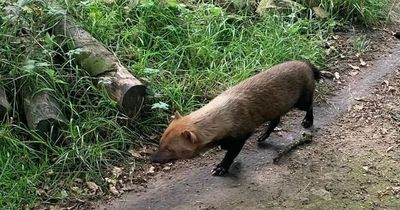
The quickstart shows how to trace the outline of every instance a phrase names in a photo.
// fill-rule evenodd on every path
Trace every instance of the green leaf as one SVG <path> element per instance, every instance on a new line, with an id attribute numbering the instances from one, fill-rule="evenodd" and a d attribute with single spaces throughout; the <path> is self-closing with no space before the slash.
<path id="1" fill-rule="evenodd" d="M 35 66 L 40 67 L 46 67 L 50 66 L 50 64 L 46 62 L 39 62 L 41 63 L 36 63 Z"/>
<path id="2" fill-rule="evenodd" d="M 213 9 L 212 7 L 210 11 L 211 13 L 212 14 L 216 16 L 223 14 L 222 13 L 222 9 L 219 7 L 213 7 Z"/>
<path id="3" fill-rule="evenodd" d="M 166 0 L 167 3 L 169 7 L 173 8 L 177 8 L 178 3 L 177 0 Z"/>
<path id="4" fill-rule="evenodd" d="M 34 60 L 27 60 L 24 66 L 23 67 L 24 70 L 30 72 L 36 67 L 35 64 L 36 61 Z"/>
<path id="5" fill-rule="evenodd" d="M 169 105 L 163 102 L 160 102 L 156 103 L 152 104 L 151 110 L 152 109 L 157 109 L 168 110 L 169 106 Z"/>
<path id="6" fill-rule="evenodd" d="M 145 74 L 153 74 L 158 73 L 161 71 L 159 69 L 147 68 L 145 68 L 144 71 Z"/>
<path id="7" fill-rule="evenodd" d="M 142 0 L 141 2 L 141 6 L 145 8 L 148 8 L 154 6 L 154 1 L 152 0 Z"/>

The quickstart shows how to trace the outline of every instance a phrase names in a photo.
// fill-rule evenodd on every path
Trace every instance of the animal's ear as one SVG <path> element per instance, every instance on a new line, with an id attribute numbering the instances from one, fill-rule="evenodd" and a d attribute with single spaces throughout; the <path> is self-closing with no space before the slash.
<path id="1" fill-rule="evenodd" d="M 179 119 L 182 117 L 180 113 L 177 111 L 176 111 L 174 115 L 175 116 L 172 116 L 173 121 L 174 120 Z"/>
<path id="2" fill-rule="evenodd" d="M 194 144 L 198 142 L 198 139 L 194 132 L 188 131 L 187 130 L 182 132 L 182 136 L 187 139 L 192 143 Z"/>

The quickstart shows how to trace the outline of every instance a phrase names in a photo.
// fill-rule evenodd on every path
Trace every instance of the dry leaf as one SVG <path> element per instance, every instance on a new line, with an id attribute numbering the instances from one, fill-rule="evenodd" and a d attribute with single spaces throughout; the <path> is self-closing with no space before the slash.
<path id="1" fill-rule="evenodd" d="M 360 70 L 360 67 L 352 65 L 353 64 L 348 64 L 352 69 L 356 70 Z"/>
<path id="2" fill-rule="evenodd" d="M 366 66 L 367 65 L 365 61 L 361 58 L 360 59 L 360 65 L 362 66 Z"/>
<path id="3" fill-rule="evenodd" d="M 71 190 L 77 192 L 81 191 L 80 190 L 80 188 L 75 186 L 71 187 Z"/>
<path id="4" fill-rule="evenodd" d="M 391 186 L 393 187 L 391 187 L 394 194 L 399 194 L 400 192 L 400 187 L 396 186 L 398 187 Z"/>
<path id="5" fill-rule="evenodd" d="M 51 205 L 49 208 L 49 210 L 60 210 L 61 209 L 59 205 Z"/>
<path id="6" fill-rule="evenodd" d="M 142 156 L 138 151 L 134 150 L 128 150 L 129 153 L 135 158 L 139 159 L 144 158 Z"/>
<path id="7" fill-rule="evenodd" d="M 340 76 L 338 72 L 335 72 L 334 75 L 336 80 L 339 80 L 340 78 Z"/>
<path id="8" fill-rule="evenodd" d="M 352 76 L 358 75 L 357 74 L 360 72 L 353 70 L 352 70 L 352 71 L 348 73 Z"/>
<path id="9" fill-rule="evenodd" d="M 111 185 L 109 185 L 109 189 L 111 193 L 115 196 L 119 195 L 119 191 L 117 190 L 115 186 Z"/>
<path id="10" fill-rule="evenodd" d="M 111 183 L 111 184 L 115 185 L 117 181 L 115 180 L 117 179 L 113 179 L 106 177 L 105 180 L 107 183 Z"/>
<path id="11" fill-rule="evenodd" d="M 93 182 L 89 182 L 91 181 L 87 182 L 86 183 L 86 184 L 89 190 L 93 191 L 91 192 L 96 192 L 99 188 L 97 184 Z"/>
<path id="12" fill-rule="evenodd" d="M 360 53 L 356 53 L 355 55 L 356 57 L 360 57 Z"/>
<path id="13" fill-rule="evenodd" d="M 146 174 L 151 175 L 153 175 L 155 172 L 155 167 L 153 166 L 151 166 L 147 172 L 146 173 Z"/>
<path id="14" fill-rule="evenodd" d="M 166 166 L 163 168 L 163 171 L 169 171 L 171 168 L 172 167 Z"/>
<path id="15" fill-rule="evenodd" d="M 326 18 L 328 17 L 327 13 L 323 8 L 319 7 L 314 7 L 312 8 L 316 15 L 318 17 L 322 19 Z"/>
<path id="16" fill-rule="evenodd" d="M 114 166 L 112 170 L 112 174 L 117 178 L 119 178 L 121 176 L 122 172 L 122 168 Z"/>
<path id="17" fill-rule="evenodd" d="M 336 44 L 336 41 L 334 40 L 330 40 L 326 42 L 326 46 L 328 46 L 330 48 L 334 49 Z"/>
<path id="18" fill-rule="evenodd" d="M 388 86 L 388 91 L 391 92 L 396 92 L 397 90 L 397 89 L 391 86 Z"/>
<path id="19" fill-rule="evenodd" d="M 334 74 L 328 71 L 320 71 L 320 72 L 324 77 L 329 78 L 333 78 L 334 76 Z"/>
<path id="20" fill-rule="evenodd" d="M 51 169 L 46 173 L 49 175 L 53 175 L 54 173 L 55 172 Z"/>
<path id="21" fill-rule="evenodd" d="M 389 81 L 388 80 L 384 80 L 384 82 L 383 83 L 387 86 L 389 86 Z"/>
<path id="22" fill-rule="evenodd" d="M 355 104 L 353 108 L 356 110 L 362 110 L 364 108 L 362 104 L 360 105 L 357 104 L 356 106 Z"/>
<path id="23" fill-rule="evenodd" d="M 259 3 L 257 8 L 256 11 L 259 15 L 263 15 L 267 13 L 269 10 L 274 9 L 281 9 L 286 8 L 284 9 L 297 8 L 304 8 L 302 5 L 294 1 L 290 0 L 282 0 L 278 1 L 270 0 L 261 0 Z"/>
<path id="24" fill-rule="evenodd" d="M 75 180 L 74 181 L 78 183 L 83 183 L 83 180 L 79 178 L 75 178 Z"/>
<path id="25" fill-rule="evenodd" d="M 97 0 L 99 1 L 106 4 L 111 5 L 115 3 L 115 0 Z"/>
<path id="26" fill-rule="evenodd" d="M 36 191 L 36 194 L 40 196 L 47 196 L 47 195 L 46 191 L 40 188 L 39 187 Z"/>
<path id="27" fill-rule="evenodd" d="M 273 0 L 261 0 L 259 3 L 257 8 L 256 11 L 259 15 L 261 15 L 265 14 L 266 10 L 270 9 L 275 8 L 277 7 L 274 2 Z"/>

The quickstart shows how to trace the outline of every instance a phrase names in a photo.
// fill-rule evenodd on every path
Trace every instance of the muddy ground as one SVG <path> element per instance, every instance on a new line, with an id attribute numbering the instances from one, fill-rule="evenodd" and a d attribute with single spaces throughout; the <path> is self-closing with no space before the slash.
<path id="1" fill-rule="evenodd" d="M 337 72 L 333 79 L 324 79 L 326 83 L 335 90 L 333 95 L 319 99 L 315 109 L 315 124 L 313 130 L 313 143 L 298 148 L 286 156 L 277 164 L 271 163 L 277 152 L 295 139 L 300 137 L 304 129 L 299 125 L 305 113 L 294 111 L 283 118 L 279 127 L 264 144 L 258 146 L 255 140 L 257 133 L 250 138 L 226 177 L 212 177 L 210 171 L 223 156 L 224 152 L 213 150 L 195 159 L 177 162 L 171 165 L 155 165 L 156 172 L 153 178 L 146 179 L 148 183 L 143 185 L 138 192 L 127 193 L 108 204 L 101 203 L 96 206 L 100 209 L 400 209 L 400 51 L 400 42 L 387 31 L 378 30 L 367 35 L 373 40 L 369 52 L 359 55 L 353 51 L 344 49 L 353 35 L 352 32 L 337 33 L 329 47 L 339 56 L 331 61 L 332 73 Z M 327 84 L 320 84 L 320 92 Z M 350 67 L 348 63 L 361 68 Z M 363 66 L 360 58 L 367 64 Z"/>

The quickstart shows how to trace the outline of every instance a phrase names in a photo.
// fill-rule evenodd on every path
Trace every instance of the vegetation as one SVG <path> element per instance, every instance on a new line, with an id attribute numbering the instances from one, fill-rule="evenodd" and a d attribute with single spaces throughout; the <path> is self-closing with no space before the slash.
<path id="1" fill-rule="evenodd" d="M 149 142 L 148 136 L 158 134 L 168 121 L 171 113 L 175 110 L 187 113 L 199 107 L 224 89 L 274 64 L 290 59 L 306 59 L 324 66 L 325 51 L 324 46 L 325 40 L 336 25 L 336 20 L 346 17 L 370 24 L 382 19 L 386 13 L 385 1 L 363 0 L 331 1 L 323 0 L 321 4 L 333 17 L 322 20 L 312 17 L 312 11 L 307 9 L 273 12 L 260 18 L 248 12 L 234 13 L 210 3 L 192 3 L 188 1 L 126 0 L 98 0 L 88 1 L 70 0 L 54 2 L 36 0 L 0 1 L 0 84 L 6 88 L 13 110 L 9 117 L 0 127 L 0 206 L 10 209 L 20 209 L 23 205 L 32 206 L 42 201 L 68 200 L 92 196 L 88 193 L 72 191 L 70 187 L 76 178 L 95 182 L 105 187 L 103 179 L 108 167 L 134 161 L 127 153 L 127 149 Z M 72 55 L 80 51 L 63 51 L 57 38 L 50 33 L 49 17 L 66 12 L 53 4 L 57 3 L 78 20 L 95 37 L 118 56 L 123 64 L 137 77 L 148 84 L 149 96 L 141 116 L 131 121 L 117 111 L 115 102 L 110 99 L 104 91 L 95 87 L 92 79 L 73 62 Z M 25 87 L 34 93 L 48 91 L 57 99 L 67 120 L 61 136 L 54 140 L 27 129 L 21 105 L 21 92 Z M 359 39 L 359 47 L 363 48 L 363 41 Z"/>
<path id="2" fill-rule="evenodd" d="M 321 7 L 324 7 L 331 14 L 335 17 L 339 17 L 345 19 L 365 24 L 374 24 L 382 20 L 387 19 L 389 10 L 390 9 L 389 5 L 391 4 L 392 0 L 380 0 L 382 1 L 374 0 L 345 0 L 347 1 L 339 0 L 321 0 Z"/>

